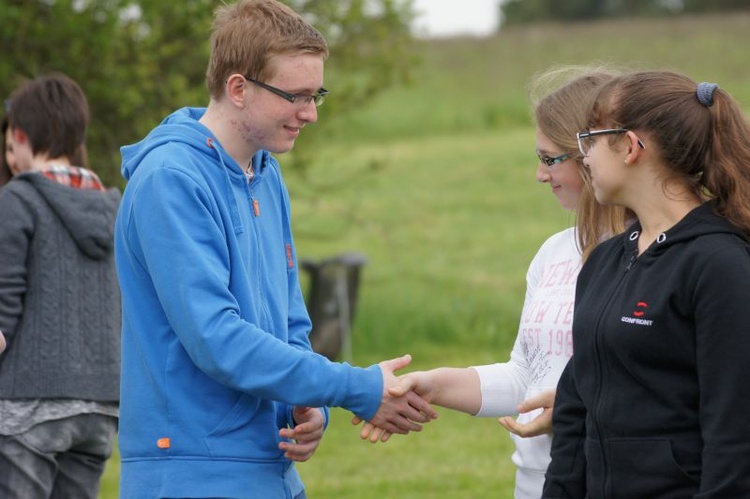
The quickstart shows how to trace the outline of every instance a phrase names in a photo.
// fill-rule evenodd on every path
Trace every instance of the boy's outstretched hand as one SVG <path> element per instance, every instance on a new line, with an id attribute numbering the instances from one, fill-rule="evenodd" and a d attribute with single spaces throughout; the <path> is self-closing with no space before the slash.
<path id="1" fill-rule="evenodd" d="M 409 409 L 407 417 L 411 425 L 411 431 L 421 431 L 421 426 L 414 421 L 424 423 L 437 418 L 438 414 L 430 405 L 433 387 L 428 384 L 429 377 L 421 375 L 419 371 L 394 378 L 393 382 L 387 389 L 387 395 L 384 395 L 384 400 L 388 397 L 400 400 L 407 400 Z M 374 417 L 373 421 L 366 421 L 360 433 L 362 439 L 368 439 L 373 443 L 387 441 L 393 433 L 405 434 L 409 432 L 397 431 L 392 431 L 377 424 Z M 388 367 L 395 367 L 394 371 L 405 367 L 411 360 L 410 355 L 386 362 L 392 363 Z M 357 425 L 361 423 L 362 419 L 356 416 L 352 419 L 352 424 Z"/>
<path id="2" fill-rule="evenodd" d="M 383 374 L 383 397 L 378 411 L 372 419 L 366 422 L 360 434 L 361 439 L 368 439 L 372 442 L 382 441 L 386 442 L 394 432 L 405 435 L 411 431 L 422 431 L 422 426 L 418 423 L 427 423 L 436 418 L 438 414 L 427 401 L 410 388 L 403 386 L 402 378 L 397 378 L 394 373 L 408 365 L 411 361 L 411 355 L 403 355 L 405 356 L 381 362 L 380 367 Z M 361 418 L 355 416 L 351 423 L 356 425 L 362 422 Z"/>

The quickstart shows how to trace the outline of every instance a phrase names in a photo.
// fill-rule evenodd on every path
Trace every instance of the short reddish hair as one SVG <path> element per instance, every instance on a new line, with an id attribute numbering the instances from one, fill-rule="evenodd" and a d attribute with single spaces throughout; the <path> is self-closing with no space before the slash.
<path id="1" fill-rule="evenodd" d="M 238 73 L 262 80 L 272 77 L 268 72 L 269 61 L 273 56 L 306 53 L 319 54 L 323 59 L 328 56 L 328 45 L 321 33 L 291 8 L 275 0 L 241 0 L 236 3 L 220 7 L 216 10 L 211 39 L 211 53 L 206 76 L 207 86 L 212 98 L 219 99 L 222 95 L 226 81 L 233 73 Z"/>

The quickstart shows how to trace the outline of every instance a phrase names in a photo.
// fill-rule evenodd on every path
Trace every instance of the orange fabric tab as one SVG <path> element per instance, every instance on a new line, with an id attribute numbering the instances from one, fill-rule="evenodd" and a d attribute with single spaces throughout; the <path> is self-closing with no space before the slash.
<path id="1" fill-rule="evenodd" d="M 260 212 L 259 203 L 257 199 L 253 199 L 252 203 L 255 216 L 259 216 L 260 214 Z"/>
<path id="2" fill-rule="evenodd" d="M 157 440 L 157 447 L 161 449 L 166 449 L 170 448 L 171 444 L 170 443 L 170 438 L 161 438 Z"/>
<path id="3" fill-rule="evenodd" d="M 287 243 L 286 242 L 285 246 L 287 262 L 289 268 L 293 268 L 294 266 L 293 254 L 292 253 L 291 244 Z"/>

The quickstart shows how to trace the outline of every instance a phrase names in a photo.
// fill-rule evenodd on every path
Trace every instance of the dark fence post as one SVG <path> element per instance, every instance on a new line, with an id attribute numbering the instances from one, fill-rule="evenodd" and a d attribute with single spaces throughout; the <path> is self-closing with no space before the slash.
<path id="1" fill-rule="evenodd" d="M 306 303 L 313 325 L 310 338 L 313 350 L 335 361 L 340 353 L 346 362 L 352 361 L 351 332 L 357 300 L 361 268 L 366 264 L 366 258 L 361 253 L 344 253 L 333 257 L 315 262 L 307 259 L 301 260 L 301 266 L 310 276 L 310 283 Z"/>

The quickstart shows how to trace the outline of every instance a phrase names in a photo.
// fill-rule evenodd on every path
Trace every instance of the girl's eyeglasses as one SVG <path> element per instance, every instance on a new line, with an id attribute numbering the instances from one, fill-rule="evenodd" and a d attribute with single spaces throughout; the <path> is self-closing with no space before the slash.
<path id="1" fill-rule="evenodd" d="M 629 132 L 629 129 L 619 128 L 612 129 L 590 130 L 583 132 L 579 132 L 576 134 L 579 150 L 583 156 L 587 156 L 594 144 L 594 138 L 597 136 L 611 134 L 623 134 Z M 644 149 L 645 147 L 642 141 L 638 138 L 638 144 L 641 149 Z"/>
<path id="2" fill-rule="evenodd" d="M 537 149 L 536 153 L 539 160 L 543 163 L 551 170 L 558 164 L 570 159 L 573 155 L 569 153 L 565 153 L 555 157 L 543 156 Z"/>

